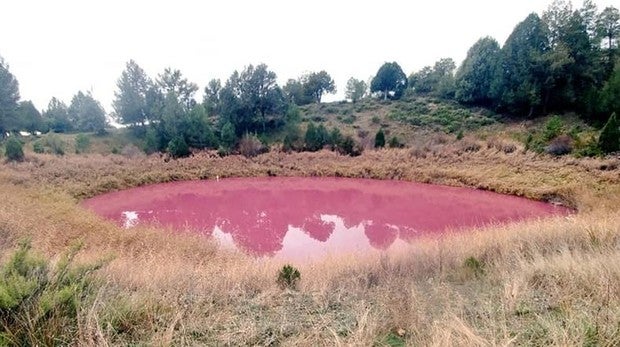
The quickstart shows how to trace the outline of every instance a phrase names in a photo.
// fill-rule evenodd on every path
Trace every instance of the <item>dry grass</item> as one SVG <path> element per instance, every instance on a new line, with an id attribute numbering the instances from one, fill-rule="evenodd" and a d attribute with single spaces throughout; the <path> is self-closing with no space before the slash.
<path id="1" fill-rule="evenodd" d="M 20 238 L 30 237 L 36 250 L 53 258 L 78 239 L 85 243 L 79 259 L 86 262 L 113 255 L 115 259 L 99 273 L 101 288 L 81 311 L 78 345 L 150 344 L 155 345 L 380 345 L 398 344 L 447 346 L 478 345 L 619 345 L 620 341 L 620 174 L 617 159 L 558 159 L 502 149 L 504 145 L 482 145 L 475 151 L 463 151 L 459 144 L 433 143 L 423 157 L 410 150 L 368 151 L 358 158 L 343 157 L 329 152 L 290 154 L 270 153 L 248 159 L 236 156 L 221 158 L 207 152 L 184 160 L 168 161 L 158 157 L 129 159 L 118 156 L 69 156 L 60 158 L 44 155 L 31 155 L 26 163 L 5 165 L 0 170 L 0 250 L 3 259 Z M 208 241 L 187 233 L 180 236 L 152 228 L 122 230 L 79 207 L 77 200 L 97 193 L 150 183 L 189 179 L 211 179 L 216 177 L 280 175 L 333 176 L 410 180 L 453 185 L 464 185 L 559 202 L 578 208 L 580 212 L 571 216 L 482 229 L 418 242 L 397 252 L 326 259 L 318 263 L 296 264 L 302 276 L 298 291 L 281 290 L 276 281 L 276 272 L 283 264 L 269 260 L 258 261 L 223 250 Z"/>

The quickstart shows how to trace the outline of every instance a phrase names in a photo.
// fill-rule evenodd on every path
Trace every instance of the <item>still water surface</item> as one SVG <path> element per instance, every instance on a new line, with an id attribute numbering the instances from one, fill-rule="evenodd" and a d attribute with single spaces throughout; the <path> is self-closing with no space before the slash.
<path id="1" fill-rule="evenodd" d="M 98 214 L 129 229 L 139 224 L 158 224 L 168 226 L 180 232 L 188 230 L 216 238 L 224 247 L 233 247 L 257 257 L 278 257 L 288 259 L 308 259 L 345 252 L 381 250 L 402 246 L 423 235 L 439 235 L 448 231 L 458 231 L 477 226 L 569 213 L 568 209 L 540 202 L 478 190 L 396 181 L 332 178 L 241 178 L 232 179 L 178 182 L 152 185 L 101 195 L 85 201 L 84 205 Z"/>

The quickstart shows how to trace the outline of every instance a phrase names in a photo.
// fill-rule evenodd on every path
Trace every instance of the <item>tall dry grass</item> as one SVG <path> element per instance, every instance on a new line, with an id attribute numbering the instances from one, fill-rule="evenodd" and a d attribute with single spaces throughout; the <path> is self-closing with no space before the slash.
<path id="1" fill-rule="evenodd" d="M 78 345 L 154 344 L 159 345 L 380 345 L 394 344 L 447 346 L 478 345 L 618 345 L 620 341 L 620 173 L 617 160 L 552 158 L 525 154 L 520 150 L 508 153 L 494 146 L 482 146 L 476 151 L 465 150 L 459 143 L 433 145 L 422 157 L 414 150 L 387 150 L 367 152 L 356 158 L 343 157 L 329 152 L 291 154 L 269 153 L 250 159 L 239 157 L 222 158 L 206 153 L 176 162 L 157 157 L 130 160 L 119 156 L 32 156 L 26 163 L 5 165 L 0 170 L 0 251 L 4 260 L 19 239 L 30 237 L 35 249 L 53 259 L 78 239 L 85 245 L 77 260 L 86 263 L 113 255 L 112 262 L 98 273 L 100 288 L 80 311 Z M 435 239 L 423 239 L 403 249 L 386 254 L 361 254 L 337 257 L 313 263 L 297 264 L 302 276 L 298 291 L 283 290 L 276 284 L 276 272 L 283 264 L 274 260 L 256 260 L 219 248 L 209 241 L 187 233 L 179 235 L 153 228 L 120 229 L 78 206 L 78 199 L 102 192 L 156 182 L 185 179 L 211 178 L 217 177 L 283 175 L 334 176 L 408 180 L 475 187 L 564 203 L 581 210 L 576 215 L 485 228 Z"/>

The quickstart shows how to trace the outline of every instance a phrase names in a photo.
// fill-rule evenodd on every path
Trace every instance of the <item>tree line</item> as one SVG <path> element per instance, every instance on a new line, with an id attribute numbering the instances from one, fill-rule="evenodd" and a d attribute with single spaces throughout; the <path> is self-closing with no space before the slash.
<path id="1" fill-rule="evenodd" d="M 493 37 L 482 37 L 468 50 L 466 58 L 457 69 L 453 60 L 449 58 L 439 60 L 434 66 L 428 66 L 409 76 L 409 86 L 415 94 L 428 94 L 457 101 L 464 104 L 487 107 L 509 115 L 530 117 L 555 112 L 575 111 L 588 120 L 599 122 L 606 120 L 613 112 L 620 112 L 620 64 L 618 50 L 620 31 L 620 13 L 616 7 L 608 7 L 599 12 L 592 0 L 585 0 L 580 8 L 574 9 L 571 1 L 555 0 L 541 16 L 533 12 L 518 24 L 502 47 Z"/>
<path id="2" fill-rule="evenodd" d="M 580 8 L 574 10 L 570 1 L 555 0 L 541 16 L 533 12 L 518 24 L 502 47 L 493 37 L 482 37 L 468 51 L 466 58 L 458 68 L 452 58 L 444 58 L 407 76 L 397 62 L 384 63 L 369 82 L 352 78 L 346 84 L 346 98 L 354 102 L 364 98 L 399 99 L 406 95 L 427 95 L 456 101 L 468 105 L 486 107 L 511 116 L 530 117 L 556 112 L 574 111 L 595 122 L 605 121 L 614 112 L 620 112 L 620 63 L 618 52 L 620 29 L 620 14 L 614 6 L 599 11 L 592 0 L 585 0 Z M 315 125 L 307 127 L 310 136 L 301 134 L 298 106 L 320 102 L 325 94 L 337 92 L 335 82 L 326 71 L 310 72 L 279 86 L 276 73 L 265 64 L 249 65 L 231 74 L 227 80 L 212 79 L 205 88 L 203 100 L 199 102 L 193 97 L 200 88 L 175 69 L 169 68 L 152 78 L 134 61 L 130 59 L 117 82 L 112 116 L 144 140 L 147 152 L 170 151 L 183 155 L 189 153 L 189 148 L 216 148 L 228 152 L 241 145 L 247 145 L 278 131 L 284 131 L 284 147 L 294 150 L 315 149 L 317 143 L 335 148 L 352 148 L 350 139 L 336 133 L 326 136 L 322 129 L 317 136 Z M 73 131 L 104 132 L 107 124 L 104 110 L 89 92 L 78 92 L 68 105 L 53 97 L 44 113 L 40 113 L 30 101 L 20 101 L 17 81 L 0 57 L 0 134 L 15 130 L 68 132 Z"/>

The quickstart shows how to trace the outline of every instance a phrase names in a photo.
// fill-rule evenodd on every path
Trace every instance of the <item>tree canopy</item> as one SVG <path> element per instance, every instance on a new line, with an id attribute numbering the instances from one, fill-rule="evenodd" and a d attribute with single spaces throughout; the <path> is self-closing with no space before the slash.
<path id="1" fill-rule="evenodd" d="M 105 111 L 99 102 L 93 98 L 90 92 L 84 93 L 80 90 L 72 99 L 71 103 L 68 109 L 68 118 L 75 126 L 78 131 L 103 133 L 107 125 L 107 121 L 105 117 Z"/>
<path id="2" fill-rule="evenodd" d="M 386 62 L 379 69 L 377 73 L 371 82 L 371 92 L 381 93 L 385 101 L 388 98 L 398 99 L 401 97 L 408 85 L 407 77 L 399 65 L 395 62 L 390 63 Z"/>
<path id="3" fill-rule="evenodd" d="M 0 138 L 4 137 L 5 133 L 10 130 L 18 130 L 14 128 L 18 126 L 16 111 L 17 113 L 18 103 L 20 98 L 18 82 L 9 70 L 9 66 L 5 63 L 4 59 L 0 55 Z"/>
<path id="4" fill-rule="evenodd" d="M 131 60 L 126 64 L 125 69 L 117 82 L 118 89 L 115 93 L 115 99 L 113 103 L 113 107 L 117 118 L 121 124 L 133 126 L 138 125 L 144 125 L 148 120 L 149 110 L 147 106 L 147 95 L 153 84 L 144 71 L 135 61 Z"/>
<path id="5" fill-rule="evenodd" d="M 354 103 L 363 98 L 366 94 L 368 89 L 368 85 L 365 81 L 356 79 L 352 76 L 347 82 L 346 88 L 345 97 L 350 100 Z"/>
<path id="6" fill-rule="evenodd" d="M 465 103 L 490 106 L 496 98 L 499 86 L 497 84 L 499 70 L 500 56 L 500 47 L 497 41 L 490 37 L 484 37 L 479 40 L 469 49 L 466 57 L 456 74 L 455 81 L 455 98 L 459 101 Z"/>

